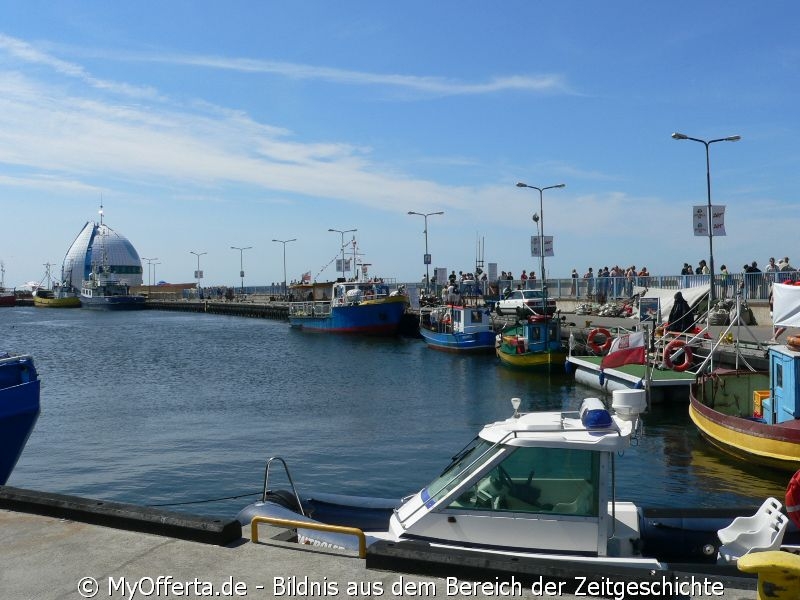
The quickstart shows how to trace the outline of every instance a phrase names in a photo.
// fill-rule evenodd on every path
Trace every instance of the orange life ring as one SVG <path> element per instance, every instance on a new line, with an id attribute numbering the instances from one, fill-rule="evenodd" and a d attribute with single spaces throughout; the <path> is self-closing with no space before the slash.
<path id="1" fill-rule="evenodd" d="M 800 526 L 800 470 L 798 470 L 790 480 L 786 490 L 785 505 L 787 515 L 796 525 Z"/>
<path id="2" fill-rule="evenodd" d="M 687 346 L 683 340 L 677 339 L 673 339 L 666 347 L 664 351 L 664 363 L 667 368 L 680 372 L 686 371 L 692 364 L 693 358 L 692 350 L 691 346 Z M 682 363 L 674 364 L 671 359 L 671 354 L 680 348 L 684 349 L 683 350 L 684 359 Z"/>
<path id="3" fill-rule="evenodd" d="M 606 329 L 601 327 L 593 329 L 589 334 L 587 338 L 587 345 L 597 354 L 605 352 L 609 349 L 612 343 L 612 337 L 610 332 Z M 602 345 L 596 344 L 595 339 L 598 335 L 603 335 L 605 340 Z"/>
<path id="4" fill-rule="evenodd" d="M 795 350 L 800 350 L 800 336 L 787 336 L 787 345 L 790 349 Z"/>

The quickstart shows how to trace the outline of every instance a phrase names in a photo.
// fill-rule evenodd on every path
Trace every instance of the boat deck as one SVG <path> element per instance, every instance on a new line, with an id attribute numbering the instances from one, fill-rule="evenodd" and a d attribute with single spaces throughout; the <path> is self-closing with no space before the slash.
<path id="1" fill-rule="evenodd" d="M 657 368 L 652 370 L 650 384 L 653 387 L 690 386 L 695 380 L 695 375 L 690 372 L 680 372 L 672 370 L 662 370 Z M 631 364 L 615 368 L 610 368 L 603 371 L 606 377 L 615 377 L 635 384 L 644 379 L 646 375 L 646 365 Z M 602 357 L 598 356 L 570 356 L 567 360 L 573 365 L 597 372 L 599 377 Z"/>

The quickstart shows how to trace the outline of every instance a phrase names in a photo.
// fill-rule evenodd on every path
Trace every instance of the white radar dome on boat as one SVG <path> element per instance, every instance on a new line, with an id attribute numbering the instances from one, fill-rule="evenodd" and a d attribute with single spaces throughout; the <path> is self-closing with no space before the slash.
<path id="1" fill-rule="evenodd" d="M 625 420 L 634 420 L 647 409 L 646 391 L 641 389 L 625 389 L 613 391 L 612 400 L 612 408 L 619 417 Z"/>
<path id="2" fill-rule="evenodd" d="M 610 414 L 603 403 L 599 398 L 591 397 L 583 400 L 579 412 L 582 424 L 587 429 L 605 429 L 611 427 L 613 421 Z"/>

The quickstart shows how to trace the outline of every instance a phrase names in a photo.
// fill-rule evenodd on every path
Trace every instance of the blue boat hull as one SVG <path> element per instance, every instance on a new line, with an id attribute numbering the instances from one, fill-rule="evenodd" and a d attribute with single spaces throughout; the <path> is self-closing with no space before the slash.
<path id="1" fill-rule="evenodd" d="M 31 357 L 22 357 L 18 360 L 6 361 L 0 364 L 0 485 L 4 485 L 14 468 L 36 423 L 40 410 L 40 383 Z"/>
<path id="2" fill-rule="evenodd" d="M 345 333 L 379 335 L 397 335 L 405 309 L 405 301 L 392 301 L 388 302 L 364 303 L 352 306 L 333 307 L 329 316 L 319 317 L 293 315 L 289 317 L 290 325 L 305 331 L 327 333 Z"/>
<path id="3" fill-rule="evenodd" d="M 438 350 L 460 353 L 483 352 L 495 352 L 496 334 L 491 330 L 469 333 L 449 333 L 437 332 L 421 327 L 420 333 L 430 348 Z"/>

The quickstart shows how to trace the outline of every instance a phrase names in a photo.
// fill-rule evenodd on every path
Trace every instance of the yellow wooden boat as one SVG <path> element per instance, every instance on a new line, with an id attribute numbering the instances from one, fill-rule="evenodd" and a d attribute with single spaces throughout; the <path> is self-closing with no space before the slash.
<path id="1" fill-rule="evenodd" d="M 76 308 L 81 306 L 81 302 L 77 294 L 71 293 L 65 291 L 48 289 L 37 289 L 33 295 L 34 307 L 55 308 Z"/>
<path id="2" fill-rule="evenodd" d="M 794 381 L 789 375 L 789 369 L 784 369 L 781 381 L 771 381 L 768 373 L 733 371 L 717 371 L 701 378 L 691 387 L 689 415 L 703 437 L 720 450 L 745 462 L 793 472 L 800 468 L 800 419 L 792 413 L 798 412 L 793 401 L 785 402 L 787 389 L 793 399 L 796 392 Z M 777 352 L 773 361 L 784 355 Z"/>
<path id="3" fill-rule="evenodd" d="M 561 339 L 560 319 L 534 315 L 499 334 L 496 352 L 502 364 L 513 368 L 538 371 L 551 370 L 555 367 L 563 368 L 567 355 Z"/>

